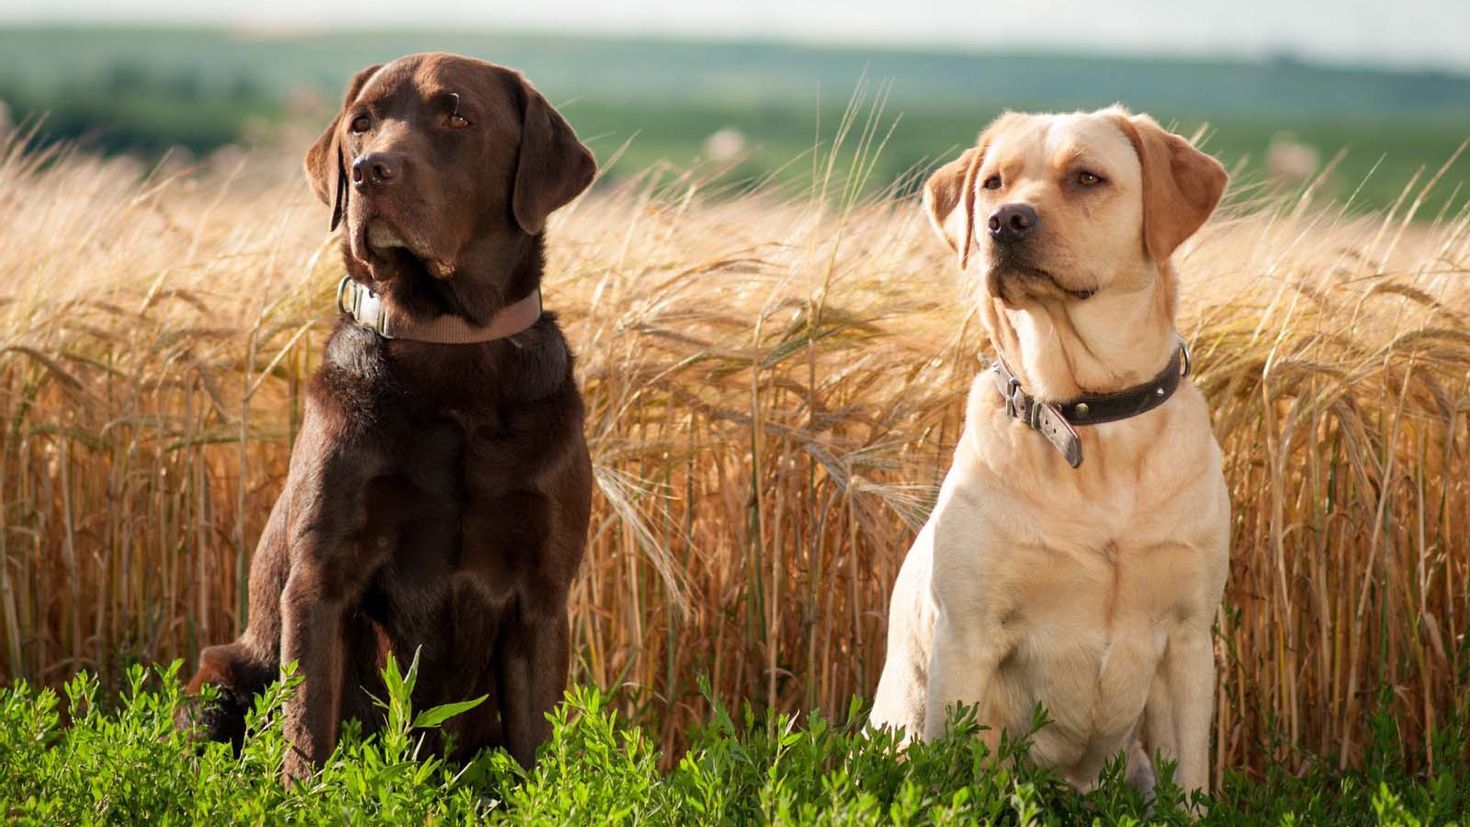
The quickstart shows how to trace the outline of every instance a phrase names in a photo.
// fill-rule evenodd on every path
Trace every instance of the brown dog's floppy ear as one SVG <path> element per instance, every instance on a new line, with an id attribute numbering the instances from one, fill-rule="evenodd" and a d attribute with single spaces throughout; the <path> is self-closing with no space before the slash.
<path id="1" fill-rule="evenodd" d="M 1135 147 L 1142 169 L 1144 243 L 1150 259 L 1162 263 L 1206 222 L 1221 199 L 1228 180 L 1228 174 L 1217 160 L 1195 148 L 1181 136 L 1168 132 L 1147 115 L 1130 116 L 1120 110 L 1113 115 Z"/>
<path id="2" fill-rule="evenodd" d="M 334 230 L 345 213 L 347 196 L 346 181 L 346 164 L 338 136 L 338 129 L 344 113 L 356 99 L 369 78 L 381 68 L 381 63 L 358 72 L 349 83 L 340 109 L 315 143 L 308 149 L 304 163 L 305 176 L 313 191 L 322 202 L 335 207 L 330 229 Z"/>
<path id="3" fill-rule="evenodd" d="M 976 178 L 984 156 L 984 147 L 977 146 L 966 151 L 957 159 L 946 164 L 933 173 L 926 182 L 923 193 L 923 204 L 934 230 L 957 252 L 960 269 L 966 269 L 973 240 L 973 234 Z"/>
<path id="4" fill-rule="evenodd" d="M 519 96 L 523 104 L 521 137 L 511 203 L 514 219 L 527 234 L 535 235 L 542 231 L 549 214 L 572 200 L 590 185 L 596 173 L 596 162 L 591 152 L 580 142 L 570 124 L 519 74 L 514 77 L 520 88 Z"/>

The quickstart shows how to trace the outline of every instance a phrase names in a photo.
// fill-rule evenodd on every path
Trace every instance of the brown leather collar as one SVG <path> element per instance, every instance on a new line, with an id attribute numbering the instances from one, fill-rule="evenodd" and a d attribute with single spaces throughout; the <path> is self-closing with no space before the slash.
<path id="1" fill-rule="evenodd" d="M 476 326 L 459 316 L 441 315 L 426 321 L 391 316 L 376 293 L 348 276 L 342 279 L 337 290 L 337 305 L 340 312 L 349 316 L 359 325 L 370 328 L 384 338 L 441 344 L 472 344 L 511 337 L 528 329 L 541 318 L 543 310 L 540 289 L 504 307 L 494 315 L 487 326 Z"/>
<path id="2" fill-rule="evenodd" d="M 991 364 L 995 383 L 1006 404 L 1007 413 L 1042 435 L 1060 452 L 1073 469 L 1082 463 L 1081 444 L 1073 425 L 1095 425 L 1129 418 L 1159 407 L 1174 394 L 1192 366 L 1186 344 L 1181 340 L 1166 367 L 1149 382 L 1109 394 L 1085 394 L 1063 402 L 1044 402 L 1024 392 L 1019 380 L 1000 356 Z"/>

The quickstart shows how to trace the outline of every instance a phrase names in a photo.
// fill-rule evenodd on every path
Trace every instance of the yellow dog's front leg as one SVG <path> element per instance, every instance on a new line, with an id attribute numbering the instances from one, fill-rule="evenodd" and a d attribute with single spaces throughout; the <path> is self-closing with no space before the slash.
<path id="1" fill-rule="evenodd" d="M 1177 762 L 1175 781 L 1186 793 L 1209 790 L 1209 732 L 1214 703 L 1215 664 L 1209 627 L 1195 626 L 1182 628 L 1172 634 L 1145 710 L 1145 740 L 1151 752 L 1158 752 L 1163 758 Z"/>
<path id="2" fill-rule="evenodd" d="M 996 722 L 987 720 L 986 690 L 992 685 L 998 661 L 974 632 L 980 628 L 974 620 L 950 617 L 942 609 L 935 630 L 929 668 L 929 691 L 926 703 L 924 739 L 930 741 L 945 737 L 950 712 L 958 703 L 975 710 L 978 723 L 989 727 L 979 735 L 994 751 L 999 741 L 999 728 Z"/>

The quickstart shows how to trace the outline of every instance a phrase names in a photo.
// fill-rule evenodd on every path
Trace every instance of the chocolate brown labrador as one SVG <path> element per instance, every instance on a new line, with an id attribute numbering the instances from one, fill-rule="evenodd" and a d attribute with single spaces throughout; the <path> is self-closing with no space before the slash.
<path id="1" fill-rule="evenodd" d="M 550 730 L 545 715 L 564 691 L 569 665 L 568 592 L 586 545 L 592 478 L 572 355 L 553 314 L 539 312 L 545 220 L 591 184 L 596 162 L 567 123 L 519 72 L 473 59 L 438 53 L 414 55 L 360 71 L 350 82 L 341 111 L 306 154 L 305 169 L 312 188 L 345 224 L 342 247 L 353 295 L 367 289 L 400 334 L 392 338 L 345 312 L 326 344 L 322 364 L 312 378 L 285 485 L 259 541 L 250 571 L 248 629 L 233 643 L 206 648 L 189 689 L 216 684 L 219 698 L 188 721 L 211 739 L 241 741 L 250 698 L 279 675 L 282 663 L 295 662 L 303 681 L 284 708 L 288 779 L 308 774 L 333 752 L 343 720 L 357 718 L 369 732 L 382 723 L 380 672 L 390 651 L 403 664 L 420 652 L 420 674 L 413 701 L 417 708 L 488 695 L 486 703 L 446 723 L 440 748 L 464 757 L 484 747 L 503 746 L 525 766 Z M 533 302 L 522 330 L 496 339 L 511 308 L 526 309 Z"/>

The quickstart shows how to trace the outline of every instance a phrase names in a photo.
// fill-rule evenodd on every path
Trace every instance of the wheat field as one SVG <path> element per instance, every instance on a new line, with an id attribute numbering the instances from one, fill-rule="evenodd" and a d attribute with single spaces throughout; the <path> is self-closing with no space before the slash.
<path id="1" fill-rule="evenodd" d="M 707 711 L 699 680 L 725 701 L 844 716 L 853 695 L 871 696 L 881 667 L 888 588 L 941 480 L 960 425 L 961 400 L 986 348 L 958 274 L 911 199 L 858 193 L 878 133 L 855 122 L 847 165 L 812 157 L 811 186 L 722 191 L 707 171 L 649 170 L 588 194 L 552 221 L 546 304 L 560 314 L 577 354 L 598 484 L 588 554 L 573 594 L 574 680 L 614 689 L 626 712 L 657 735 L 669 756 Z M 54 684 L 82 668 L 113 677 L 127 662 L 185 659 L 241 630 L 249 555 L 282 479 L 307 377 L 332 323 L 337 266 L 324 209 L 295 175 L 295 159 L 224 155 L 187 169 L 146 169 L 133 161 L 27 148 L 19 135 L 0 145 L 0 511 L 0 675 Z M 1362 216 L 1314 200 L 1311 189 L 1286 197 L 1241 190 L 1179 258 L 1184 281 L 1180 331 L 1193 346 L 1197 381 L 1212 404 L 1234 503 L 1232 574 L 1218 624 L 1217 770 L 1325 757 L 1359 763 L 1371 711 L 1388 706 L 1411 764 L 1429 754 L 1426 737 L 1465 698 L 1470 662 L 1470 214 L 1419 215 L 1418 200 L 1429 187 L 1458 187 L 1426 170 L 1390 213 Z"/>

